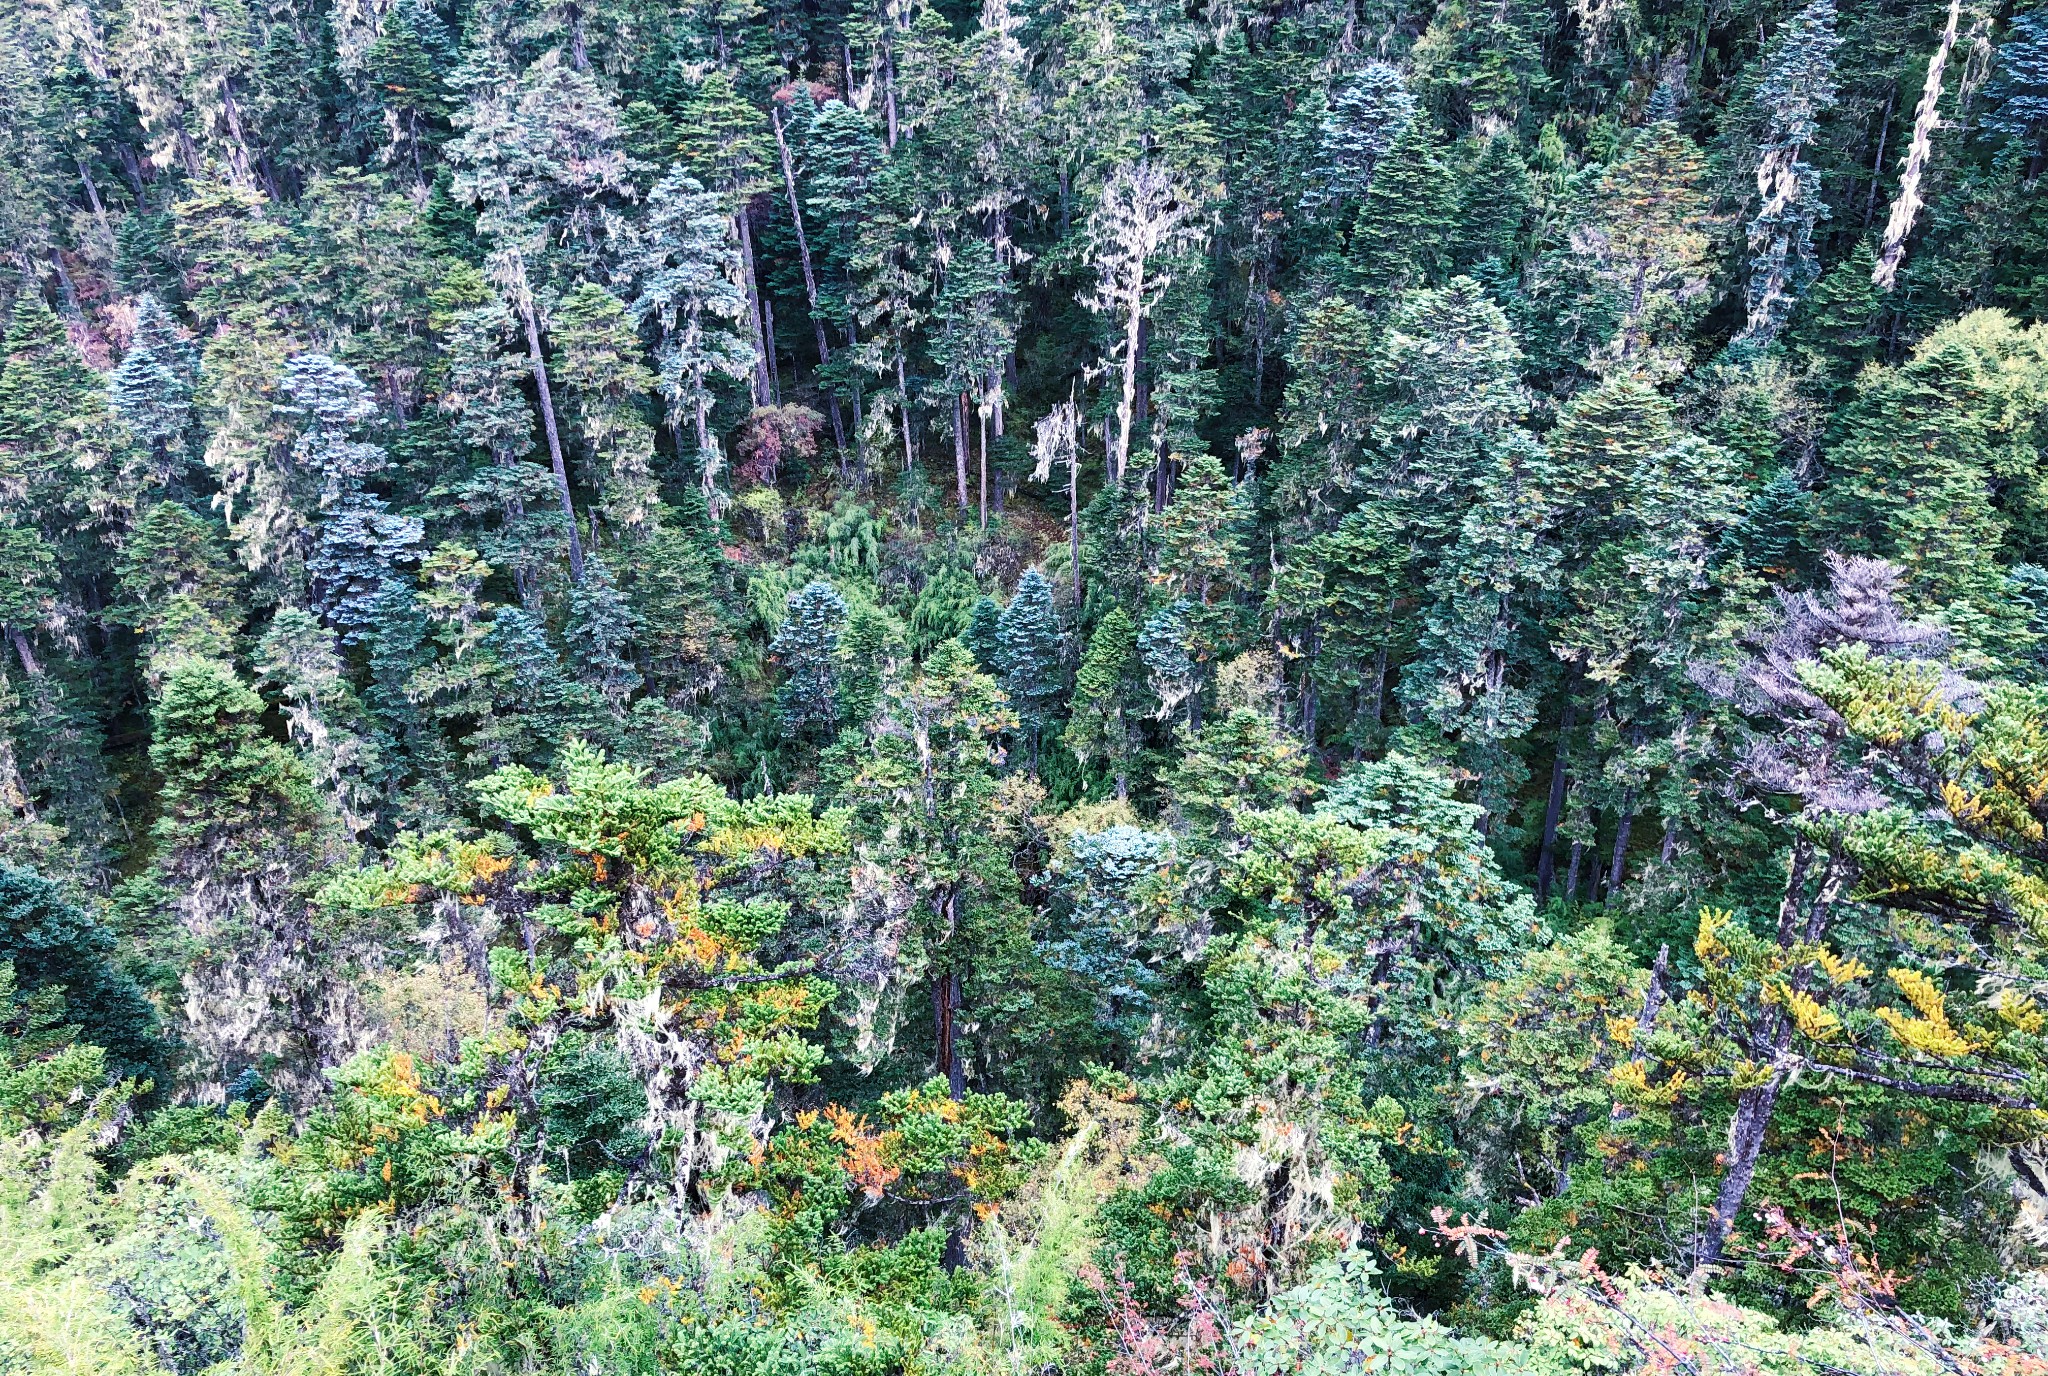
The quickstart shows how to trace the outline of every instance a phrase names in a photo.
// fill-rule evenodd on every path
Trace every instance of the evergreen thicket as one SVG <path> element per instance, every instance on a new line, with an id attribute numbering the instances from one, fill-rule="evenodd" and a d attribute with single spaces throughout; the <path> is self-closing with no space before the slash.
<path id="1" fill-rule="evenodd" d="M 0 1373 L 886 1376 L 1285 1376 L 1306 1373 L 2048 1376 L 2048 10 L 2025 0 L 1313 0 L 1244 4 L 1116 0 L 0 0 L 0 978 Z"/>

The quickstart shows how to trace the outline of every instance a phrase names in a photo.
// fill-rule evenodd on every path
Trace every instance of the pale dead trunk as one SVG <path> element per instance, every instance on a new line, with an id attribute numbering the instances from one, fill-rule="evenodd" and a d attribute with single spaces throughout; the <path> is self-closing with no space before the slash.
<path id="1" fill-rule="evenodd" d="M 1935 54 L 1930 62 L 1920 101 L 1916 110 L 1911 142 L 1904 162 L 1898 195 L 1893 200 L 1878 259 L 1872 273 L 1872 284 L 1887 292 L 1893 289 L 1904 254 L 1906 241 L 1923 204 L 1919 188 L 1931 153 L 1931 137 L 1939 122 L 1938 108 L 1941 97 L 1946 64 L 1957 37 L 1962 0 L 1951 0 L 1945 26 Z"/>

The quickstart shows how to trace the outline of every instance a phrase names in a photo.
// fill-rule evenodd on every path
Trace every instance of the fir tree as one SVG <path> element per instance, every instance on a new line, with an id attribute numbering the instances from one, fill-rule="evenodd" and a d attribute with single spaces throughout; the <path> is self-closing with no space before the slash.
<path id="1" fill-rule="evenodd" d="M 1815 0 L 1784 25 L 1764 57 L 1765 70 L 1755 98 L 1766 116 L 1756 177 L 1760 207 L 1746 228 L 1751 260 L 1744 337 L 1767 342 L 1781 329 L 1795 301 L 1820 273 L 1812 236 L 1816 221 L 1828 213 L 1820 195 L 1819 174 L 1802 158 L 1804 147 L 1814 140 L 1821 115 L 1835 103 L 1835 0 Z"/>
<path id="2" fill-rule="evenodd" d="M 168 1047 L 157 1011 L 135 980 L 120 968 L 121 953 L 115 934 L 65 895 L 56 884 L 33 871 L 0 862 L 0 968 L 11 968 L 15 988 L 25 993 L 61 991 L 65 1019 L 87 1041 L 108 1051 L 109 1069 L 118 1077 L 144 1079 L 169 1072 Z"/>
<path id="3" fill-rule="evenodd" d="M 1377 164 L 1394 148 L 1415 118 L 1415 101 L 1398 71 L 1384 62 L 1371 62 L 1342 82 L 1329 97 L 1318 125 L 1318 155 L 1310 197 L 1314 203 L 1327 204 L 1361 200 L 1369 193 Z"/>
<path id="4" fill-rule="evenodd" d="M 1437 132 L 1427 118 L 1411 121 L 1378 165 L 1370 188 L 1363 200 L 1349 245 L 1352 270 L 1359 283 L 1377 296 L 1389 297 L 1439 277 L 1451 229 L 1453 182 L 1439 153 Z"/>
<path id="5" fill-rule="evenodd" d="M 1050 583 L 1036 567 L 1025 570 L 1012 599 L 1003 611 L 996 628 L 996 666 L 1000 671 L 1002 684 L 1030 742 L 1032 767 L 1036 771 L 1043 734 L 1064 697 L 1063 642 Z"/>
<path id="6" fill-rule="evenodd" d="M 150 452 L 153 478 L 161 485 L 177 482 L 185 463 L 184 436 L 191 409 L 196 362 L 191 346 L 184 340 L 156 296 L 145 293 L 138 302 L 135 330 L 127 352 L 109 380 L 108 404 L 113 413 Z"/>
<path id="7" fill-rule="evenodd" d="M 845 602 L 828 582 L 813 582 L 788 597 L 786 617 L 768 648 L 787 676 L 777 694 L 785 733 L 795 739 L 828 740 L 837 728 L 839 709 L 839 640 L 848 615 Z"/>
<path id="8" fill-rule="evenodd" d="M 578 648 L 576 666 L 579 677 L 602 696 L 615 716 L 623 713 L 628 699 L 642 686 L 643 680 L 630 655 L 645 626 L 631 602 L 620 593 L 603 561 L 593 556 L 587 565 L 585 579 L 570 593 L 566 631 L 567 639 Z"/>
<path id="9" fill-rule="evenodd" d="M 391 514 L 385 501 L 364 489 L 363 480 L 385 469 L 388 459 L 381 446 L 349 438 L 351 430 L 376 413 L 364 386 L 353 370 L 324 355 L 308 354 L 292 357 L 279 384 L 292 403 L 279 410 L 307 417 L 307 429 L 293 445 L 294 460 L 301 470 L 321 479 L 320 502 L 324 515 L 307 567 L 314 600 L 347 645 L 362 641 L 372 620 L 372 604 L 399 564 L 416 559 L 425 529 L 419 519 Z"/>
<path id="10" fill-rule="evenodd" d="M 1077 672 L 1063 741 L 1085 768 L 1099 759 L 1113 781 L 1116 798 L 1128 798 L 1130 761 L 1133 751 L 1132 724 L 1126 717 L 1134 706 L 1133 679 L 1138 666 L 1138 627 L 1121 606 L 1111 608 L 1097 624 Z"/>
<path id="11" fill-rule="evenodd" d="M 964 647 L 968 650 L 977 666 L 987 673 L 1000 673 L 999 658 L 1000 654 L 999 627 L 1003 609 L 993 598 L 983 595 L 974 599 L 967 617 L 967 623 L 959 637 Z"/>

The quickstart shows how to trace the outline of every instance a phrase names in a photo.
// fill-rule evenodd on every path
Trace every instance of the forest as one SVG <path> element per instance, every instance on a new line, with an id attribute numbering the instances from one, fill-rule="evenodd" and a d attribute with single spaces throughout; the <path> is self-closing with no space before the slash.
<path id="1" fill-rule="evenodd" d="M 225 1376 L 2048 1376 L 2048 6 L 1989 0 L 0 0 L 0 842 L 0 1375 Z"/>

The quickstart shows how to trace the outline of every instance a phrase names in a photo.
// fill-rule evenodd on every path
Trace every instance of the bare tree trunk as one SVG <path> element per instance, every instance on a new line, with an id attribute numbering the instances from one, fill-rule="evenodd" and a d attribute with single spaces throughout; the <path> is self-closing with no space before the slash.
<path id="1" fill-rule="evenodd" d="M 808 306 L 821 369 L 830 365 L 830 349 L 824 323 L 819 312 L 819 295 L 814 267 L 800 210 L 792 159 L 781 121 L 779 107 L 771 109 L 771 120 L 774 129 L 793 227 L 798 247 Z M 842 453 L 841 466 L 843 474 L 846 435 L 837 394 L 828 391 L 826 395 L 836 444 Z"/>
<path id="2" fill-rule="evenodd" d="M 741 256 L 743 283 L 748 299 L 748 321 L 756 351 L 753 385 L 755 406 L 769 406 L 770 390 L 768 344 L 764 333 L 761 311 L 762 303 L 756 276 L 749 213 L 743 205 L 735 214 L 734 219 L 742 249 Z"/>
<path id="3" fill-rule="evenodd" d="M 27 637 L 21 628 L 9 624 L 5 629 L 7 637 L 22 665 L 24 672 L 32 679 L 39 679 L 43 677 L 44 671 Z"/>
<path id="4" fill-rule="evenodd" d="M 955 393 L 953 400 L 953 434 L 956 462 L 956 492 L 958 509 L 964 513 L 970 508 L 968 480 L 967 441 L 964 393 Z"/>
<path id="5" fill-rule="evenodd" d="M 1899 192 L 1893 201 L 1871 282 L 1888 293 L 1894 287 L 1907 240 L 1923 202 L 1920 195 L 1920 184 L 1931 153 L 1931 136 L 1939 122 L 1938 107 L 1942 92 L 1946 63 L 1956 41 L 1962 0 L 1950 0 L 1946 24 L 1936 51 L 1931 59 L 1915 117 L 1912 138 L 1902 171 Z"/>
<path id="6" fill-rule="evenodd" d="M 764 337 L 769 374 L 771 405 L 780 406 L 779 370 L 776 345 L 772 298 L 764 293 L 761 298 Z"/>
<path id="7" fill-rule="evenodd" d="M 1874 217 L 1874 208 L 1882 178 L 1884 156 L 1888 141 L 1889 125 L 1898 91 L 1895 81 L 1888 92 L 1880 124 L 1877 145 L 1863 219 L 1863 227 L 1867 230 Z"/>
<path id="8" fill-rule="evenodd" d="M 77 158 L 76 162 L 90 207 L 102 236 L 111 244 L 112 234 L 107 214 L 88 165 L 83 158 Z"/>
<path id="9" fill-rule="evenodd" d="M 981 530 L 986 531 L 988 524 L 989 498 L 988 446 L 988 415 L 977 407 L 977 414 L 979 426 L 979 522 Z"/>
<path id="10" fill-rule="evenodd" d="M 1143 296 L 1145 265 L 1141 258 L 1134 268 L 1133 286 L 1128 300 L 1120 399 L 1118 412 L 1119 430 L 1113 470 L 1120 477 L 1129 458 L 1144 319 Z"/>
<path id="11" fill-rule="evenodd" d="M 556 488 L 566 522 L 572 580 L 580 584 L 584 573 L 584 558 L 546 365 L 543 354 L 538 322 L 530 294 L 523 290 L 518 295 L 528 343 L 531 369 L 538 395 Z"/>
<path id="12" fill-rule="evenodd" d="M 1791 1069 L 1784 1063 L 1793 1025 L 1783 1006 L 1774 1004 L 1746 1050 L 1750 1062 L 1769 1071 L 1768 1079 L 1741 1093 L 1731 1125 L 1726 1169 L 1697 1263 L 1703 1268 L 1719 1264 L 1754 1177 L 1776 1103 Z M 1802 837 L 1795 843 L 1789 859 L 1786 885 L 1781 904 L 1777 936 L 1780 950 L 1817 943 L 1825 933 L 1829 913 L 1847 881 L 1844 862 L 1838 852 L 1831 851 L 1824 860 L 1812 900 L 1805 899 L 1808 874 L 1815 858 L 1815 843 Z M 1810 979 L 1810 967 L 1797 965 L 1789 982 L 1793 990 L 1803 993 Z"/>
<path id="13" fill-rule="evenodd" d="M 886 122 L 886 144 L 888 151 L 893 152 L 899 137 L 898 111 L 895 88 L 895 73 L 892 44 L 885 44 L 883 53 L 882 72 L 884 84 L 884 99 Z"/>

